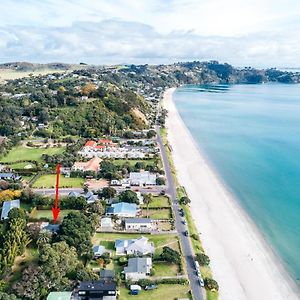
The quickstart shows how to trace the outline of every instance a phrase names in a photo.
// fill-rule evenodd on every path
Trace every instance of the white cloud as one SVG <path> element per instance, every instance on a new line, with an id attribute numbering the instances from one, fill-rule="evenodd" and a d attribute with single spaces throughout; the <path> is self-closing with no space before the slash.
<path id="1" fill-rule="evenodd" d="M 42 1 L 32 0 L 2 0 L 0 15 L 0 61 L 28 60 L 33 61 L 61 61 L 74 62 L 85 61 L 91 63 L 157 63 L 172 62 L 176 60 L 215 59 L 241 65 L 269 66 L 273 65 L 288 66 L 300 65 L 300 39 L 298 35 L 300 24 L 300 2 L 295 0 L 254 0 L 250 1 L 236 0 L 141 0 L 137 1 L 125 0 L 104 1 L 100 0 L 46 0 Z"/>

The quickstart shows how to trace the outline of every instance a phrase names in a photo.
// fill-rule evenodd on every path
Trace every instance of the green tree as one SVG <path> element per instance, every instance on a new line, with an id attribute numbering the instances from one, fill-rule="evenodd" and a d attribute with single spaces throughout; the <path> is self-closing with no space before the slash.
<path id="1" fill-rule="evenodd" d="M 119 196 L 119 200 L 122 202 L 133 203 L 139 204 L 139 200 L 136 193 L 130 190 L 124 190 L 126 191 L 122 191 Z"/>
<path id="2" fill-rule="evenodd" d="M 209 265 L 210 261 L 210 259 L 206 254 L 202 253 L 198 253 L 196 256 L 196 260 L 198 261 L 200 265 L 204 266 L 205 265 Z"/>
<path id="3" fill-rule="evenodd" d="M 54 287 L 58 289 L 62 288 L 69 283 L 68 282 L 67 275 L 73 271 L 74 272 L 79 262 L 78 261 L 76 250 L 74 247 L 70 247 L 65 241 L 51 244 L 46 244 L 41 247 L 39 251 L 39 262 L 41 265 L 42 270 Z"/>
<path id="4" fill-rule="evenodd" d="M 184 196 L 180 198 L 179 203 L 182 205 L 187 205 L 191 203 L 191 200 L 186 196 Z"/>
<path id="5" fill-rule="evenodd" d="M 146 203 L 147 211 L 147 218 L 148 216 L 149 206 L 152 201 L 153 201 L 153 197 L 151 193 L 147 194 L 144 194 L 143 197 L 144 198 L 143 201 L 145 205 Z"/>
<path id="6" fill-rule="evenodd" d="M 52 240 L 52 234 L 48 232 L 40 232 L 37 239 L 36 243 L 39 248 L 46 244 L 49 244 Z"/>
<path id="7" fill-rule="evenodd" d="M 100 197 L 102 197 L 106 199 L 110 199 L 115 197 L 116 193 L 116 190 L 114 188 L 110 187 L 104 187 L 100 193 Z"/>
<path id="8" fill-rule="evenodd" d="M 181 263 L 180 254 L 175 250 L 167 246 L 163 247 L 163 250 L 160 256 L 162 260 L 166 261 L 170 263 L 179 264 Z"/>

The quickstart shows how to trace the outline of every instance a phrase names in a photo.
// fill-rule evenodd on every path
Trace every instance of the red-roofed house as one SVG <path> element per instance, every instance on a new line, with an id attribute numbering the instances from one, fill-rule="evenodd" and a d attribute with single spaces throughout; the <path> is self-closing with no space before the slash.
<path id="1" fill-rule="evenodd" d="M 100 169 L 100 164 L 102 160 L 102 159 L 98 157 L 95 157 L 93 158 L 87 162 L 75 162 L 73 166 L 72 165 L 72 170 L 76 171 L 79 170 L 84 172 L 87 171 L 91 171 L 98 172 Z"/>
<path id="2" fill-rule="evenodd" d="M 88 149 L 92 149 L 98 144 L 94 141 L 90 140 L 89 141 L 88 140 L 84 146 L 84 148 Z"/>

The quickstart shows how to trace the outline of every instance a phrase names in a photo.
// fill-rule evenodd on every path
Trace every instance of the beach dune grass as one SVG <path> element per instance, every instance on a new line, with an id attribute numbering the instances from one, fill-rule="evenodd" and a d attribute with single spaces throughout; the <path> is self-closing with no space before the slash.
<path id="1" fill-rule="evenodd" d="M 56 175 L 54 174 L 45 174 L 47 175 L 43 175 L 36 180 L 33 185 L 33 188 L 53 188 L 55 187 L 56 179 Z M 60 182 L 59 186 L 61 187 L 70 188 L 79 188 L 83 186 L 84 180 L 83 178 L 73 178 L 62 176 L 60 176 Z"/>
<path id="2" fill-rule="evenodd" d="M 64 152 L 65 148 L 63 147 L 57 148 L 59 147 L 51 148 L 31 148 L 23 146 L 19 146 L 11 149 L 7 155 L 1 158 L 2 163 L 3 162 L 13 162 L 11 163 L 21 160 L 33 160 L 39 162 L 43 161 L 42 160 L 42 155 L 45 154 L 52 155 L 56 154 L 60 154 Z"/>

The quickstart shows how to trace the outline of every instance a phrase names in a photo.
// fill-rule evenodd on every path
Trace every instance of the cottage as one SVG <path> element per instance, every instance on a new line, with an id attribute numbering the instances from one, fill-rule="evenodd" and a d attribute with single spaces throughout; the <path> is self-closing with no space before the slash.
<path id="1" fill-rule="evenodd" d="M 88 140 L 84 146 L 85 149 L 87 150 L 91 150 L 98 144 L 94 141 L 90 140 L 89 142 Z"/>
<path id="2" fill-rule="evenodd" d="M 146 258 L 137 257 L 135 258 L 129 258 L 128 261 L 128 266 L 124 268 L 125 278 L 127 280 L 131 280 L 138 281 L 138 280 L 146 278 L 150 274 L 152 267 L 152 259 L 148 257 Z"/>
<path id="3" fill-rule="evenodd" d="M 126 218 L 135 217 L 137 213 L 137 206 L 135 203 L 131 203 L 121 202 L 119 203 L 113 204 L 107 209 L 106 214 L 107 216 L 111 216 L 113 215 L 117 216 L 121 218 Z"/>
<path id="4" fill-rule="evenodd" d="M 78 289 L 78 300 L 88 300 L 92 299 L 103 300 L 116 300 L 117 292 L 117 286 L 115 281 L 113 280 L 108 281 L 106 280 L 99 280 L 97 281 L 84 281 L 80 282 Z"/>
<path id="5" fill-rule="evenodd" d="M 116 254 L 117 255 L 140 255 L 153 254 L 155 249 L 153 243 L 149 242 L 148 238 L 141 236 L 143 237 L 141 237 L 137 239 L 127 239 L 129 240 L 124 239 L 116 240 L 115 244 Z"/>
<path id="6" fill-rule="evenodd" d="M 75 171 L 82 171 L 84 172 L 89 171 L 98 172 L 100 169 L 100 164 L 102 160 L 102 159 L 98 157 L 95 157 L 93 158 L 87 162 L 75 162 L 73 166 L 72 165 L 72 170 Z"/>
<path id="7" fill-rule="evenodd" d="M 131 185 L 136 186 L 157 185 L 156 184 L 156 178 L 157 178 L 156 174 L 153 174 L 148 171 L 142 171 L 140 172 L 130 172 L 129 178 Z"/>
<path id="8" fill-rule="evenodd" d="M 3 202 L 3 204 L 1 214 L 1 220 L 7 219 L 8 217 L 8 215 L 11 209 L 16 208 L 20 208 L 20 200 L 18 199 L 16 200 L 7 201 Z"/>
<path id="9" fill-rule="evenodd" d="M 149 218 L 127 218 L 125 221 L 125 228 L 126 230 L 143 231 L 151 231 L 153 228 L 153 220 Z"/>

